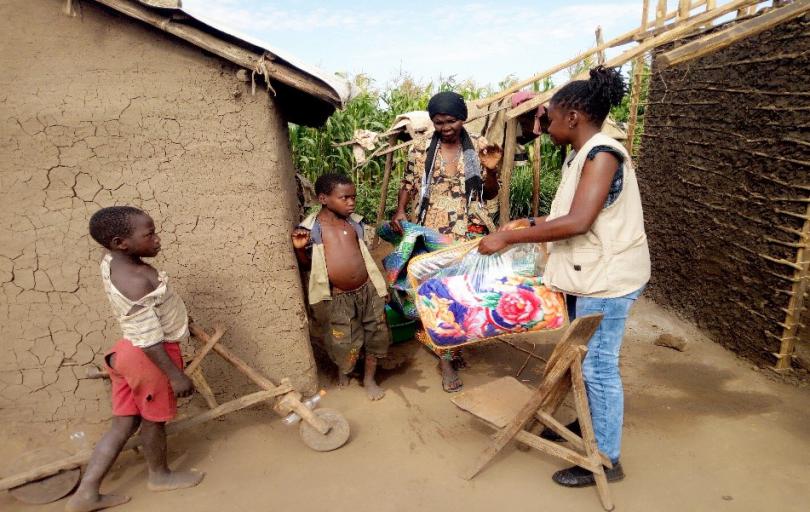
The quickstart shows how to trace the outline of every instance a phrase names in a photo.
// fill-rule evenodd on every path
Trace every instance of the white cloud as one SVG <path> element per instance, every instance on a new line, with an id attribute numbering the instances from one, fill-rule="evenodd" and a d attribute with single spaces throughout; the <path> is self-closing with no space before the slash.
<path id="1" fill-rule="evenodd" d="M 386 82 L 400 67 L 418 78 L 457 74 L 462 78 L 471 77 L 482 83 L 494 83 L 510 73 L 525 77 L 575 55 L 593 45 L 596 25 L 602 25 L 606 40 L 637 26 L 640 20 L 640 3 L 634 0 L 601 2 L 593 1 L 547 7 L 535 4 L 499 2 L 498 7 L 493 3 L 478 2 L 461 5 L 457 2 L 427 3 L 421 9 L 418 2 L 386 5 L 375 2 L 374 7 L 350 8 L 354 3 L 347 0 L 316 6 L 309 2 L 272 2 L 257 0 L 184 0 L 184 4 L 214 20 L 298 55 L 305 60 L 328 69 L 354 72 L 365 71 L 379 82 Z"/>

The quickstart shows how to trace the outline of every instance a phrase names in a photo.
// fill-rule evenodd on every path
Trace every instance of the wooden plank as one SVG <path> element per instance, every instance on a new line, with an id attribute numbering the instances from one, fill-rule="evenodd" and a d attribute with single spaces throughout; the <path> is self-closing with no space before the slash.
<path id="1" fill-rule="evenodd" d="M 611 67 L 620 66 L 657 47 L 678 39 L 688 34 L 694 29 L 712 20 L 731 12 L 740 7 L 758 3 L 762 0 L 735 0 L 712 11 L 703 13 L 693 17 L 676 27 L 657 36 L 651 38 L 607 61 L 604 66 Z M 513 119 L 546 103 L 565 83 L 553 89 L 545 92 L 525 102 L 510 110 L 507 114 L 507 118 Z M 588 69 L 573 78 L 573 80 L 582 79 L 588 77 Z"/>
<path id="2" fill-rule="evenodd" d="M 590 412 L 582 371 L 581 360 L 577 358 L 571 364 L 571 375 L 575 406 L 580 425 L 587 458 L 594 463 L 595 469 L 591 469 L 595 479 L 598 493 L 604 509 L 608 511 L 613 510 L 614 507 L 607 480 L 601 463 L 600 454 L 595 437 Z"/>
<path id="3" fill-rule="evenodd" d="M 810 272 L 810 203 L 807 208 L 806 220 L 803 225 L 801 239 L 802 246 L 797 250 L 795 262 L 802 268 L 796 270 L 794 274 L 794 281 L 792 288 L 782 335 L 780 342 L 780 348 L 775 366 L 775 370 L 788 370 L 791 366 L 791 357 L 795 350 L 795 345 L 800 329 L 800 319 L 806 306 L 805 296 L 810 288 L 809 282 Z"/>
<path id="4" fill-rule="evenodd" d="M 394 151 L 389 151 L 386 155 L 382 185 L 381 186 L 381 192 L 380 203 L 377 212 L 377 223 L 378 225 L 382 223 L 385 212 L 387 198 L 387 194 L 392 168 L 393 170 Z M 388 143 L 389 147 L 393 147 L 395 145 L 397 138 L 397 134 L 389 135 Z"/>
<path id="5" fill-rule="evenodd" d="M 265 78 L 279 81 L 320 99 L 337 107 L 341 105 L 341 100 L 335 91 L 329 86 L 318 79 L 299 70 L 278 62 L 263 59 L 263 55 L 252 52 L 234 44 L 228 43 L 208 33 L 194 27 L 173 22 L 171 18 L 160 15 L 145 6 L 123 0 L 94 0 L 125 15 L 139 20 L 243 67 L 249 70 L 256 70 L 258 63 L 263 60 L 270 76 Z"/>
<path id="6" fill-rule="evenodd" d="M 550 389 L 560 381 L 568 370 L 574 358 L 579 356 L 579 352 L 571 348 L 562 355 L 544 378 L 543 382 L 509 425 L 496 434 L 494 439 L 491 443 L 479 456 L 471 468 L 462 476 L 469 481 L 476 475 L 523 429 L 525 424 L 530 420 L 545 398 Z"/>
<path id="7" fill-rule="evenodd" d="M 739 41 L 774 27 L 802 15 L 810 10 L 810 0 L 798 0 L 793 3 L 770 11 L 748 20 L 742 21 L 729 28 L 713 33 L 662 54 L 657 58 L 657 62 L 663 67 L 675 65 L 713 53 L 729 46 Z"/>
<path id="8" fill-rule="evenodd" d="M 516 140 L 517 128 L 517 119 L 513 118 L 506 121 L 506 126 L 504 144 L 504 153 L 501 166 L 501 184 L 499 192 L 500 225 L 503 226 L 510 220 L 510 190 L 512 173 L 514 166 L 514 160 L 517 142 Z"/>
<path id="9" fill-rule="evenodd" d="M 515 440 L 520 442 L 534 449 L 539 451 L 567 461 L 571 463 L 595 472 L 602 468 L 600 463 L 595 463 L 589 458 L 561 445 L 532 434 L 524 430 L 520 430 L 515 436 Z"/>
<path id="10" fill-rule="evenodd" d="M 240 397 L 220 405 L 213 409 L 183 420 L 173 423 L 169 423 L 166 428 L 167 434 L 174 434 L 222 416 L 271 399 L 276 397 L 287 391 L 280 387 L 272 390 L 264 390 Z M 140 444 L 139 439 L 137 444 Z"/>
<path id="11" fill-rule="evenodd" d="M 532 216 L 538 216 L 541 188 L 542 151 L 542 134 L 534 140 L 534 158 L 532 163 L 533 175 L 532 206 Z"/>
<path id="12" fill-rule="evenodd" d="M 585 450 L 585 445 L 583 439 L 579 436 L 575 434 L 550 414 L 540 409 L 535 414 L 536 419 L 540 421 L 540 423 L 544 425 L 561 436 L 570 443 L 577 449 L 584 452 Z M 612 464 L 608 457 L 601 452 L 599 452 L 601 464 L 608 467 L 612 467 Z"/>
<path id="13" fill-rule="evenodd" d="M 546 371 L 554 366 L 561 355 L 570 347 L 574 347 L 586 345 L 598 328 L 603 316 L 602 314 L 589 314 L 575 319 L 570 325 L 552 352 L 548 360 L 546 367 Z"/>
<path id="14" fill-rule="evenodd" d="M 509 375 L 463 392 L 451 398 L 451 402 L 461 409 L 466 411 L 497 429 L 505 428 L 516 416 L 522 407 L 532 396 L 532 391 L 529 387 Z"/>

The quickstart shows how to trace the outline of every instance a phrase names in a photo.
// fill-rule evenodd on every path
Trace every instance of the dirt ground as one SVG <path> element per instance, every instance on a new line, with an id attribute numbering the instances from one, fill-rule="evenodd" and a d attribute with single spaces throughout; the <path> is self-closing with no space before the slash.
<path id="1" fill-rule="evenodd" d="M 208 472 L 205 481 L 197 488 L 163 494 L 150 493 L 145 487 L 145 463 L 135 454 L 123 455 L 104 484 L 104 491 L 129 494 L 133 501 L 117 510 L 158 512 L 182 509 L 198 512 L 272 510 L 381 512 L 422 510 L 601 511 L 595 488 L 570 490 L 556 486 L 549 477 L 564 464 L 541 454 L 520 452 L 511 446 L 470 483 L 457 476 L 486 445 L 490 431 L 471 416 L 456 408 L 442 390 L 434 358 L 416 344 L 400 349 L 411 356 L 410 363 L 382 375 L 388 394 L 381 402 L 370 403 L 356 383 L 346 390 L 336 390 L 327 375 L 322 377 L 328 392 L 322 404 L 342 411 L 351 423 L 352 437 L 348 445 L 332 453 L 318 453 L 305 448 L 294 428 L 284 426 L 268 409 L 261 406 L 235 414 L 169 443 L 174 466 L 195 467 Z M 633 311 L 625 341 L 622 364 L 626 394 L 626 411 L 622 462 L 628 478 L 611 486 L 618 511 L 805 511 L 809 501 L 810 397 L 809 389 L 780 382 L 728 352 L 653 303 L 642 299 Z M 461 373 L 468 388 L 505 375 L 514 375 L 527 356 L 501 343 L 468 350 L 469 368 Z M 27 449 L 43 444 L 31 428 L 26 436 L 14 431 L 0 440 L 0 460 L 9 461 Z M 64 501 L 38 507 L 23 505 L 2 493 L 0 511 L 61 511 Z M 685 337 L 689 345 L 684 353 L 652 345 L 658 335 L 665 332 Z M 52 442 L 69 448 L 68 431 L 50 431 Z M 533 361 L 520 378 L 536 383 L 539 369 Z M 550 353 L 552 339 L 537 346 L 538 354 Z"/>

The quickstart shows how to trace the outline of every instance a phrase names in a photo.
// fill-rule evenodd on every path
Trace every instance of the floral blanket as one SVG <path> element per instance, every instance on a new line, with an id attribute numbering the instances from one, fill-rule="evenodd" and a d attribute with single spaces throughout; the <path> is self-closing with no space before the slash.
<path id="1" fill-rule="evenodd" d="M 432 229 L 408 222 L 402 222 L 403 234 L 396 233 L 387 221 L 378 228 L 377 233 L 384 240 L 394 245 L 394 250 L 382 260 L 385 279 L 392 291 L 392 300 L 406 317 L 412 319 L 419 318 L 413 299 L 414 291 L 407 279 L 407 266 L 410 260 L 419 255 L 445 248 L 453 243 L 453 238 L 448 235 L 443 235 Z"/>
<path id="2" fill-rule="evenodd" d="M 503 335 L 531 331 L 559 329 L 565 324 L 565 303 L 563 295 L 546 288 L 535 264 L 534 258 L 540 258 L 538 251 L 527 244 L 507 251 L 505 256 L 481 256 L 472 248 L 462 251 L 459 246 L 421 257 L 410 264 L 409 275 L 416 290 L 416 307 L 429 340 L 421 340 L 436 349 L 450 349 Z"/>

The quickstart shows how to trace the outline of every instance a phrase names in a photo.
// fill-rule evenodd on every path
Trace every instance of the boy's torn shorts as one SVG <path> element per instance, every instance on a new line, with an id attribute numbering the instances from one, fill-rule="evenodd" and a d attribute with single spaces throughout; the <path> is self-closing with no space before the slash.
<path id="1" fill-rule="evenodd" d="M 154 422 L 165 422 L 174 418 L 177 410 L 176 398 L 167 375 L 151 361 L 141 348 L 133 346 L 129 340 L 123 339 L 115 344 L 105 356 L 105 361 L 112 385 L 112 411 L 114 416 L 140 416 L 144 419 Z M 164 349 L 173 363 L 182 370 L 183 364 L 179 342 L 163 342 Z M 108 364 L 113 355 L 113 368 Z"/>
<path id="2" fill-rule="evenodd" d="M 333 291 L 331 300 L 322 301 L 312 306 L 314 320 L 322 325 L 324 342 L 327 352 L 342 374 L 348 374 L 353 370 L 359 356 L 361 348 L 365 346 L 366 353 L 379 358 L 387 355 L 390 339 L 384 312 L 384 299 L 379 296 L 371 280 L 355 290 L 344 292 Z"/>

